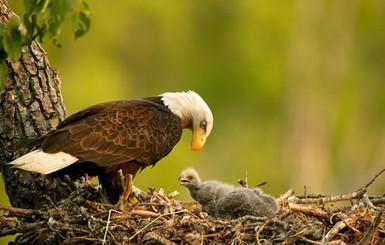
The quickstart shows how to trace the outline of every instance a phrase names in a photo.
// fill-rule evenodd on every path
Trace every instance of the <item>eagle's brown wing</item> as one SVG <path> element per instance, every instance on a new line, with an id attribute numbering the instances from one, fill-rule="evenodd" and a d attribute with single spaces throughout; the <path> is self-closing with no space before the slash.
<path id="1" fill-rule="evenodd" d="M 124 163 L 133 162 L 140 164 L 142 168 L 155 163 L 169 153 L 177 142 L 179 141 L 182 133 L 182 126 L 180 118 L 173 114 L 169 109 L 162 105 L 157 103 L 145 100 L 129 100 L 127 101 L 117 101 L 100 104 L 90 107 L 75 114 L 69 117 L 60 124 L 58 128 L 46 137 L 43 141 L 41 147 L 44 152 L 52 153 L 62 151 L 78 158 L 80 162 L 93 162 L 102 167 L 109 167 Z"/>

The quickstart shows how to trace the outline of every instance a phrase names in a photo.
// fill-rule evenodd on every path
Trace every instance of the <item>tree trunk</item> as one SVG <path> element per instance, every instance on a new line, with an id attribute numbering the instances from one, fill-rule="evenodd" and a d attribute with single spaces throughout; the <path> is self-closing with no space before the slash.
<path id="1" fill-rule="evenodd" d="M 45 134 L 56 127 L 57 124 L 65 118 L 65 108 L 62 99 L 60 88 L 61 81 L 57 71 L 49 64 L 45 52 L 37 42 L 33 42 L 30 47 L 23 47 L 22 56 L 18 61 L 7 60 L 8 72 L 5 79 L 4 89 L 0 95 L 0 167 L 8 196 L 12 206 L 28 208 L 40 208 L 50 206 L 63 198 L 69 194 L 70 190 L 69 186 L 64 182 L 59 179 L 54 179 L 50 177 L 10 168 L 6 163 L 19 156 L 25 153 L 29 149 L 17 150 L 12 150 L 12 146 L 25 140 L 38 137 Z M 10 9 L 6 0 L 0 0 L 0 19 L 1 23 L 6 23 L 11 15 L 15 15 Z"/>

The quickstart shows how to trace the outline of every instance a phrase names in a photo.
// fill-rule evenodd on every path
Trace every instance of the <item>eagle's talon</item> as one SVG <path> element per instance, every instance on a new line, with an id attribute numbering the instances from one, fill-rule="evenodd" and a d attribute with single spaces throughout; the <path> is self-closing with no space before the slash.
<path id="1" fill-rule="evenodd" d="M 133 188 L 133 175 L 131 174 L 127 174 L 124 176 L 122 170 L 119 170 L 118 173 L 121 186 L 122 190 L 123 190 L 121 195 L 119 196 L 119 200 L 116 206 L 119 210 L 124 210 L 127 208 L 131 208 L 136 205 L 137 205 L 138 201 L 132 194 L 135 194 L 132 192 Z"/>

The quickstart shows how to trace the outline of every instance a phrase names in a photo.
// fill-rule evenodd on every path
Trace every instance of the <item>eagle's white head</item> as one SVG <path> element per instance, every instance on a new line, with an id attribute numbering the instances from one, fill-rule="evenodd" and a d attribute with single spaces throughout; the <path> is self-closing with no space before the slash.
<path id="1" fill-rule="evenodd" d="M 169 92 L 161 94 L 161 98 L 164 103 L 173 113 L 181 118 L 184 128 L 188 128 L 192 130 L 193 136 L 191 144 L 191 150 L 199 150 L 204 146 L 206 139 L 210 134 L 213 126 L 213 117 L 212 113 L 210 109 L 206 103 L 198 94 L 193 91 L 189 91 L 185 92 Z"/>

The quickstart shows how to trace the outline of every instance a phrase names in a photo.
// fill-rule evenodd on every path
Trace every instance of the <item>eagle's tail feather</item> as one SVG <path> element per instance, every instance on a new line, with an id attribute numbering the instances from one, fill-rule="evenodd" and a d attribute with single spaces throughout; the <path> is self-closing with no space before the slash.
<path id="1" fill-rule="evenodd" d="M 43 174 L 49 174 L 64 168 L 72 164 L 79 159 L 75 157 L 63 152 L 51 153 L 44 153 L 41 149 L 37 149 L 22 156 L 8 163 L 10 165 L 13 167 L 29 171 L 36 172 Z"/>

